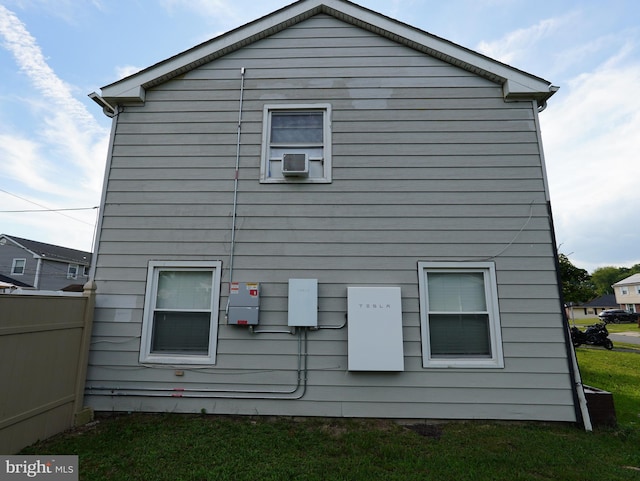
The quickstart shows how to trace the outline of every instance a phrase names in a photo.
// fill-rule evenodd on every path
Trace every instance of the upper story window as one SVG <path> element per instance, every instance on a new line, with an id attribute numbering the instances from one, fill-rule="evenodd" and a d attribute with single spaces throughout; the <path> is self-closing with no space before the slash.
<path id="1" fill-rule="evenodd" d="M 11 272 L 12 275 L 23 275 L 25 272 L 26 263 L 26 259 L 22 258 L 17 258 L 13 260 Z"/>
<path id="2" fill-rule="evenodd" d="M 78 274 L 79 267 L 78 264 L 69 264 L 68 266 L 67 279 L 76 279 Z"/>
<path id="3" fill-rule="evenodd" d="M 423 363 L 423 367 L 480 367 L 504 367 L 495 270 L 493 263 L 447 263 L 419 262 L 419 281 Z"/>
<path id="4" fill-rule="evenodd" d="M 623 295 L 627 295 L 629 294 L 628 287 L 621 287 L 621 294 Z"/>
<path id="5" fill-rule="evenodd" d="M 266 183 L 298 182 L 303 183 L 331 183 L 331 106 L 327 104 L 305 104 L 303 105 L 266 105 L 264 111 L 262 153 L 260 181 Z"/>

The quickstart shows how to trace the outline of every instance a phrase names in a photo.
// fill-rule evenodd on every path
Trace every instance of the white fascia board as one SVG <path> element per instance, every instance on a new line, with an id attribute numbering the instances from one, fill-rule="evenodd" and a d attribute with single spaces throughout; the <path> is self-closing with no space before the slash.
<path id="1" fill-rule="evenodd" d="M 119 81 L 102 88 L 102 97 L 112 105 L 144 102 L 145 88 L 161 83 L 259 39 L 266 37 L 316 14 L 324 12 L 337 18 L 418 50 L 503 85 L 505 100 L 545 100 L 557 90 L 548 82 L 456 44 L 345 0 L 301 0 L 268 15 L 197 46 Z"/>

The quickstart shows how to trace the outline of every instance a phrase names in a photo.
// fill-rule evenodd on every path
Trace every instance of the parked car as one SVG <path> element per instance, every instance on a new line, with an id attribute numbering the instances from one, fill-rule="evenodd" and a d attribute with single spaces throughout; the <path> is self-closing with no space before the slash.
<path id="1" fill-rule="evenodd" d="M 639 320 L 640 314 L 620 309 L 609 309 L 601 312 L 598 316 L 603 322 L 608 323 L 637 322 Z"/>

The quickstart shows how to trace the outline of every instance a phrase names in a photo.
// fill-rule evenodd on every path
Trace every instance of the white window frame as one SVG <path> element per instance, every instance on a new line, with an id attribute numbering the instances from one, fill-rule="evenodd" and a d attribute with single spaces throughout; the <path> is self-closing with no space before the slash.
<path id="1" fill-rule="evenodd" d="M 14 258 L 12 264 L 11 275 L 23 275 L 25 274 L 26 266 L 26 258 Z M 22 271 L 20 272 L 16 272 L 16 268 L 18 267 L 17 263 L 22 263 Z"/>
<path id="2" fill-rule="evenodd" d="M 216 361 L 217 338 L 219 319 L 219 304 L 222 262 L 218 261 L 149 261 L 148 266 L 147 278 L 143 318 L 142 333 L 139 358 L 141 363 L 150 363 L 180 365 L 213 365 Z M 156 303 L 158 276 L 160 271 L 212 271 L 211 314 L 209 328 L 209 340 L 208 351 L 207 355 L 197 354 L 160 354 L 151 352 L 153 324 L 153 315 Z"/>
<path id="3" fill-rule="evenodd" d="M 260 177 L 260 183 L 332 183 L 332 135 L 331 131 L 332 127 L 332 121 L 331 104 L 323 103 L 319 104 L 287 104 L 265 105 L 263 113 L 262 150 L 261 156 Z M 272 146 L 270 142 L 271 128 L 271 114 L 274 112 L 323 112 L 323 134 L 322 157 L 321 159 L 311 156 L 309 158 L 310 163 L 320 160 L 322 163 L 323 176 L 314 176 L 310 174 L 308 177 L 274 177 L 270 175 L 272 163 L 278 159 L 271 157 L 271 150 Z M 299 153 L 306 152 L 305 147 L 299 147 Z M 284 145 L 280 147 L 292 147 L 289 145 Z"/>
<path id="4" fill-rule="evenodd" d="M 423 364 L 423 368 L 504 368 L 504 360 L 502 344 L 495 266 L 492 262 L 424 262 L 418 262 L 419 294 Z M 483 358 L 462 357 L 456 358 L 432 358 L 431 353 L 429 326 L 428 286 L 426 276 L 428 272 L 451 273 L 469 272 L 478 273 L 483 273 L 485 297 L 489 322 L 491 357 Z"/>
<path id="5" fill-rule="evenodd" d="M 68 264 L 67 279 L 77 279 L 78 276 L 79 266 L 78 264 Z"/>
<path id="6" fill-rule="evenodd" d="M 621 295 L 628 295 L 629 293 L 628 287 L 624 286 L 625 287 L 621 287 Z"/>

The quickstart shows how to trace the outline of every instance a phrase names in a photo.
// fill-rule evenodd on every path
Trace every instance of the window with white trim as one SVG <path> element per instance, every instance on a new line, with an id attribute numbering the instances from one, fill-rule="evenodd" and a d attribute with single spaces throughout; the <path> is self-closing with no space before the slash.
<path id="1" fill-rule="evenodd" d="M 78 264 L 69 264 L 68 266 L 67 279 L 76 279 L 78 274 L 79 266 Z"/>
<path id="2" fill-rule="evenodd" d="M 140 355 L 140 362 L 147 363 L 192 364 L 215 364 L 218 325 L 221 266 L 221 261 L 184 262 L 180 261 L 150 261 L 148 269 Z"/>
<path id="3" fill-rule="evenodd" d="M 495 268 L 494 263 L 482 262 L 448 263 L 426 262 L 418 262 L 423 363 L 423 367 L 498 368 L 504 367 Z"/>
<path id="4" fill-rule="evenodd" d="M 291 105 L 265 105 L 264 110 L 261 166 L 260 173 L 260 183 L 270 183 L 296 182 L 301 183 L 331 183 L 331 104 L 293 104 Z"/>
<path id="5" fill-rule="evenodd" d="M 621 287 L 621 294 L 623 295 L 627 295 L 629 294 L 628 287 Z"/>
<path id="6" fill-rule="evenodd" d="M 24 258 L 15 258 L 13 260 L 11 272 L 12 275 L 23 275 L 25 272 L 26 263 L 26 259 Z"/>

